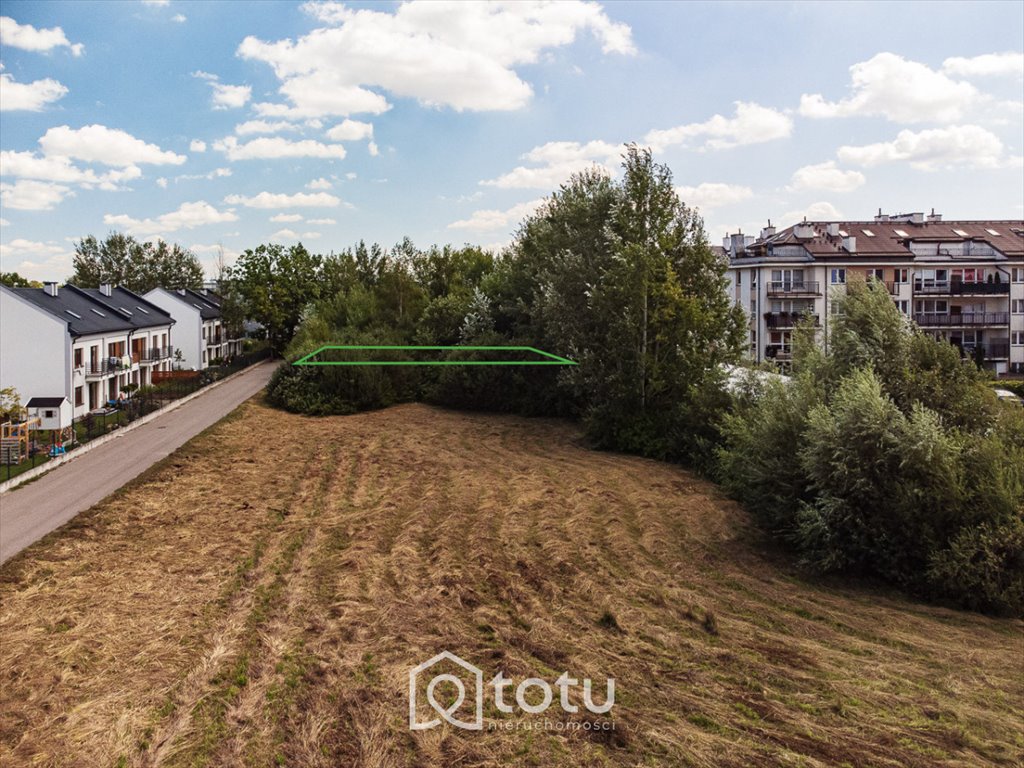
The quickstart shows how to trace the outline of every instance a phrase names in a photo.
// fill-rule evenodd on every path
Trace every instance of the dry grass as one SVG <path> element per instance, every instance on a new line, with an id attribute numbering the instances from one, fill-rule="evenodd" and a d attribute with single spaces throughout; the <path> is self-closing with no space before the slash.
<path id="1" fill-rule="evenodd" d="M 452 413 L 415 404 L 346 418 L 313 419 L 284 415 L 252 402 L 131 485 L 0 570 L 0 764 L 71 766 L 483 766 L 1018 765 L 1024 757 L 1024 670 L 1021 623 L 930 607 L 873 592 L 808 584 L 761 548 L 745 514 L 708 484 L 671 465 L 585 450 L 573 427 L 562 422 Z M 599 701 L 608 675 L 617 678 L 614 732 L 407 730 L 407 671 L 444 648 L 484 668 L 485 675 L 555 679 L 563 670 L 595 679 Z"/>

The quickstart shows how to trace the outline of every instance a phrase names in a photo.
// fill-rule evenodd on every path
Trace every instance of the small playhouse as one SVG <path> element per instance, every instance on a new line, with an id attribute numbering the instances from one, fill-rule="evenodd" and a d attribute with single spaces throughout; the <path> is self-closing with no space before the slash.
<path id="1" fill-rule="evenodd" d="M 59 455 L 65 453 L 65 446 L 69 446 L 75 439 L 73 420 L 73 407 L 66 397 L 32 397 L 25 406 L 28 414 L 27 423 L 33 424 L 30 429 L 37 432 L 49 432 L 48 440 L 41 440 L 42 435 L 35 436 L 41 447 L 46 447 L 51 455 Z"/>

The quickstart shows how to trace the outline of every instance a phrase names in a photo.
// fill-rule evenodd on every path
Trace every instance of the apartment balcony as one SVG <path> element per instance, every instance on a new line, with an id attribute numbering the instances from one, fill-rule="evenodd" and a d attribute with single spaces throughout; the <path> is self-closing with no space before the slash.
<path id="1" fill-rule="evenodd" d="M 991 313 L 932 314 L 914 314 L 914 320 L 921 327 L 1000 326 L 1008 325 L 1010 315 L 1006 312 L 995 312 Z"/>
<path id="2" fill-rule="evenodd" d="M 769 281 L 767 284 L 767 296 L 815 296 L 820 295 L 820 284 L 816 281 L 794 281 Z"/>
<path id="3" fill-rule="evenodd" d="M 792 347 L 789 343 L 782 345 L 769 345 L 765 347 L 765 356 L 767 359 L 778 360 L 790 360 L 792 357 Z"/>
<path id="4" fill-rule="evenodd" d="M 764 314 L 765 323 L 767 328 L 775 329 L 794 328 L 796 324 L 809 318 L 815 327 L 819 327 L 820 323 L 819 315 L 815 314 L 791 312 L 769 312 Z"/>
<path id="5" fill-rule="evenodd" d="M 173 354 L 174 349 L 171 345 L 166 347 L 156 347 L 143 351 L 141 357 L 142 364 L 150 364 L 170 358 Z"/>
<path id="6" fill-rule="evenodd" d="M 84 366 L 84 374 L 86 379 L 95 379 L 102 378 L 122 372 L 128 369 L 122 363 L 120 358 L 110 358 L 92 362 Z"/>
<path id="7" fill-rule="evenodd" d="M 945 282 L 924 282 L 917 279 L 914 284 L 914 294 L 956 296 L 965 295 L 976 296 L 1004 296 L 1009 295 L 1010 286 L 1009 282 L 965 282 L 956 280 Z"/>

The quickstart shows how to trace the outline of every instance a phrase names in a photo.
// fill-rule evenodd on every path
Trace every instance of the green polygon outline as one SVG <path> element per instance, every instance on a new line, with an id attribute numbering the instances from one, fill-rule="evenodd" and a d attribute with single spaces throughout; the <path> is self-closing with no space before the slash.
<path id="1" fill-rule="evenodd" d="M 325 345 L 293 362 L 297 366 L 433 366 L 456 365 L 511 365 L 526 366 L 549 365 L 578 365 L 575 361 L 528 346 L 460 346 L 374 345 Z M 372 361 L 368 360 L 352 361 L 316 361 L 310 359 L 324 351 L 336 349 L 341 350 L 422 350 L 445 351 L 457 350 L 478 351 L 524 351 L 531 352 L 550 359 L 529 361 L 512 360 L 508 361 L 495 360 L 455 361 Z"/>

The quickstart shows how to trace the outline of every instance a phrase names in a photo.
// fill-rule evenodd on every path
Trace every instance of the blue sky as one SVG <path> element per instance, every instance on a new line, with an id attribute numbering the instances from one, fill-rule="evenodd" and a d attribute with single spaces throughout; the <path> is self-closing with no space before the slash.
<path id="1" fill-rule="evenodd" d="M 262 242 L 303 243 L 313 251 L 339 250 L 361 239 L 389 245 L 408 235 L 419 245 L 469 242 L 498 247 L 510 240 L 519 221 L 569 174 L 596 162 L 615 173 L 622 142 L 646 144 L 672 169 L 684 201 L 700 207 L 713 243 L 727 232 L 810 218 L 869 218 L 880 207 L 889 212 L 936 209 L 948 218 L 1021 218 L 1024 214 L 1024 6 L 1020 3 L 602 3 L 512 4 L 227 2 L 5 2 L 0 13 L 0 266 L 39 280 L 69 276 L 74 239 L 118 230 L 190 246 L 209 267 L 219 246 L 229 258 Z"/>

